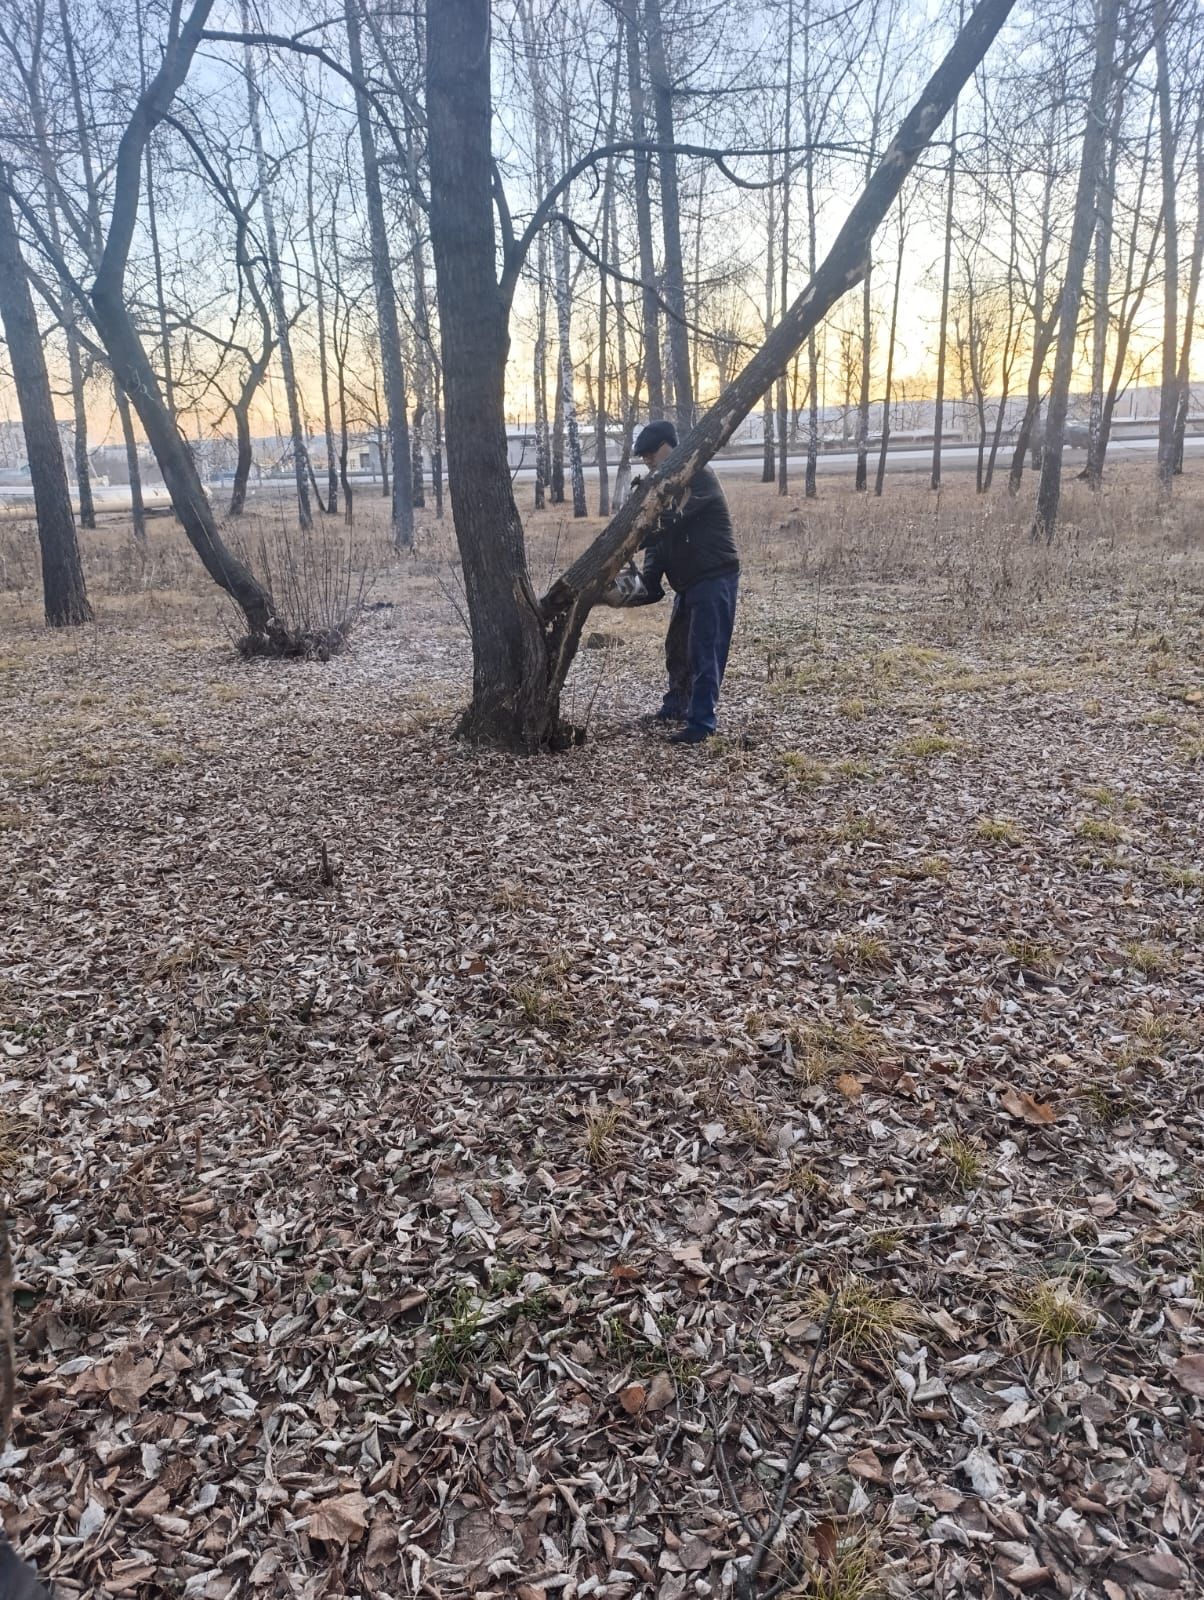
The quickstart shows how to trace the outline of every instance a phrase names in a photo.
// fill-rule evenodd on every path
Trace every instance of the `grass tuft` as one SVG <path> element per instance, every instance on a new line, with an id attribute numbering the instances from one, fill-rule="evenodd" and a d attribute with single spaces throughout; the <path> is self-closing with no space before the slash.
<path id="1" fill-rule="evenodd" d="M 978 837 L 988 842 L 1016 845 L 1021 842 L 1023 835 L 1019 825 L 1011 819 L 983 816 L 978 819 L 975 825 L 975 832 Z"/>
<path id="2" fill-rule="evenodd" d="M 892 958 L 889 946 L 879 935 L 865 930 L 857 930 L 851 933 L 838 934 L 833 942 L 833 955 L 839 965 L 868 969 L 881 969 L 890 966 Z"/>
<path id="3" fill-rule="evenodd" d="M 588 1111 L 583 1142 L 585 1157 L 589 1165 L 599 1170 L 609 1167 L 613 1162 L 620 1117 L 619 1109 L 612 1107 L 593 1107 Z"/>
<path id="4" fill-rule="evenodd" d="M 855 1274 L 848 1274 L 835 1284 L 827 1335 L 828 1347 L 837 1358 L 870 1355 L 883 1359 L 894 1354 L 899 1339 L 916 1321 L 916 1310 L 906 1301 L 891 1295 L 867 1279 Z M 833 1290 L 825 1291 L 817 1287 L 808 1298 L 807 1311 L 818 1323 L 825 1316 Z"/>
<path id="5" fill-rule="evenodd" d="M 957 742 L 947 736 L 934 732 L 925 732 L 910 737 L 899 746 L 899 754 L 910 759 L 927 759 L 952 752 L 957 748 Z"/>
<path id="6" fill-rule="evenodd" d="M 881 1559 L 877 1547 L 866 1532 L 858 1531 L 839 1540 L 830 1559 L 808 1561 L 802 1581 L 782 1591 L 783 1600 L 883 1600 L 887 1591 L 880 1577 Z"/>
<path id="7" fill-rule="evenodd" d="M 974 1189 L 980 1178 L 983 1170 L 983 1156 L 982 1147 L 978 1140 L 953 1132 L 942 1138 L 938 1148 L 948 1173 L 954 1184 L 964 1192 Z"/>
<path id="8" fill-rule="evenodd" d="M 1080 819 L 1076 829 L 1078 837 L 1092 842 L 1117 843 L 1124 837 L 1124 831 L 1120 825 L 1110 819 L 1089 817 Z"/>
<path id="9" fill-rule="evenodd" d="M 827 781 L 829 776 L 828 770 L 821 762 L 799 751 L 787 751 L 782 753 L 780 759 L 783 770 L 792 781 L 805 788 L 817 787 Z"/>
<path id="10" fill-rule="evenodd" d="M 1098 1315 L 1082 1298 L 1076 1286 L 1064 1280 L 1046 1279 L 1021 1294 L 1018 1305 L 1020 1325 L 1037 1346 L 1063 1348 L 1071 1338 L 1082 1337 L 1094 1331 L 1098 1322 Z"/>

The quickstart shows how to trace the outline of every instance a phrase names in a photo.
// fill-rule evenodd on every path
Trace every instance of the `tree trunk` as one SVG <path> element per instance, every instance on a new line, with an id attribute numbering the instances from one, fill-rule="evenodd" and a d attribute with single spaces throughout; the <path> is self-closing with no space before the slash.
<path id="1" fill-rule="evenodd" d="M 131 502 L 131 521 L 133 538 L 143 555 L 147 553 L 148 543 L 141 471 L 137 441 L 128 396 L 119 381 L 114 378 L 114 397 L 121 428 Z"/>
<path id="2" fill-rule="evenodd" d="M 33 492 L 41 557 L 45 618 L 51 627 L 79 625 L 92 619 L 81 562 L 66 470 L 41 339 L 4 171 L 0 168 L 0 311 L 22 422 Z"/>
<path id="3" fill-rule="evenodd" d="M 791 200 L 794 25 L 795 19 L 794 0 L 787 0 L 787 39 L 785 85 L 785 101 L 781 220 L 782 224 L 780 263 L 780 303 L 784 310 L 789 302 L 790 198 Z M 778 460 L 777 485 L 779 497 L 788 494 L 788 406 L 786 373 L 784 369 L 777 382 L 777 428 Z"/>
<path id="4" fill-rule="evenodd" d="M 1033 342 L 1027 383 L 1026 402 L 1009 469 L 1008 493 L 1013 496 L 1017 495 L 1022 480 L 1030 437 L 1038 417 L 1044 364 L 1057 327 L 1058 313 L 1056 304 L 1046 315 L 1045 300 L 1049 269 L 1051 231 L 1050 224 L 1055 176 L 1055 117 L 1051 119 L 1040 228 L 1038 260 L 1033 289 Z"/>
<path id="5" fill-rule="evenodd" d="M 1111 329 L 1111 276 L 1115 195 L 1125 97 L 1122 75 L 1117 81 L 1099 182 L 1093 272 L 1091 380 L 1088 428 L 1088 456 L 1084 477 L 1092 489 L 1100 489 L 1102 478 L 1102 457 L 1099 447 L 1107 351 Z"/>
<path id="6" fill-rule="evenodd" d="M 70 384 L 72 395 L 74 425 L 73 432 L 73 444 L 80 526 L 86 529 L 95 529 L 96 521 L 90 457 L 88 447 L 88 429 L 83 361 L 79 340 L 69 327 L 67 337 Z"/>
<path id="7" fill-rule="evenodd" d="M 654 419 L 663 418 L 665 410 L 664 378 L 660 352 L 659 309 L 656 291 L 656 272 L 650 190 L 651 153 L 646 149 L 637 148 L 633 164 L 642 298 L 644 374 L 648 391 L 650 416 Z M 638 147 L 646 143 L 648 136 L 640 44 L 641 32 L 637 0 L 623 0 L 623 6 L 632 138 Z"/>
<path id="8" fill-rule="evenodd" d="M 473 695 L 460 727 L 466 736 L 520 750 L 534 750 L 548 737 L 547 664 L 539 605 L 528 575 L 522 525 L 512 493 L 505 432 L 504 385 L 509 342 L 508 315 L 497 280 L 492 188 L 490 36 L 490 0 L 426 0 L 427 36 L 426 87 L 430 173 L 430 220 L 440 318 L 453 515 L 463 570 L 473 645 Z"/>
<path id="9" fill-rule="evenodd" d="M 372 272 L 385 391 L 392 466 L 391 522 L 394 546 L 400 550 L 413 547 L 414 527 L 409 431 L 400 332 L 377 157 L 367 94 L 356 88 L 357 121 L 364 174 L 364 191 L 368 220 Z M 358 0 L 347 0 L 345 14 L 351 70 L 360 84 L 365 80 Z"/>
<path id="10" fill-rule="evenodd" d="M 649 75 L 652 86 L 659 160 L 664 246 L 664 297 L 668 310 L 668 340 L 671 357 L 672 386 L 678 430 L 683 433 L 693 426 L 694 416 L 681 237 L 681 218 L 672 88 L 665 47 L 660 0 L 644 0 Z"/>
<path id="11" fill-rule="evenodd" d="M 1196 127 L 1196 221 L 1184 312 L 1183 333 L 1178 372 L 1178 397 L 1173 439 L 1173 468 L 1176 475 L 1183 473 L 1184 441 L 1191 394 L 1190 367 L 1194 328 L 1199 300 L 1202 269 L 1204 265 L 1204 103 Z"/>
<path id="12" fill-rule="evenodd" d="M 814 499 L 817 495 L 817 464 L 819 448 L 819 354 L 816 336 L 813 329 L 808 335 L 806 344 L 809 392 L 807 445 L 805 468 L 805 498 Z M 802 102 L 804 139 L 809 148 L 815 143 L 815 124 L 811 77 L 811 0 L 804 0 L 803 57 L 803 85 Z M 809 155 L 804 167 L 808 230 L 808 275 L 813 281 L 817 268 L 817 206 L 815 190 L 815 162 Z"/>
<path id="13" fill-rule="evenodd" d="M 898 313 L 905 252 L 906 235 L 901 204 L 899 214 L 899 234 L 896 265 L 888 339 L 881 436 L 874 491 L 876 497 L 881 497 L 883 493 L 891 425 L 893 370 L 897 333 Z"/>
<path id="14" fill-rule="evenodd" d="M 1096 194 L 1107 127 L 1107 118 L 1116 49 L 1120 0 L 1102 0 L 1091 86 L 1064 282 L 1060 300 L 1058 341 L 1043 438 L 1042 461 L 1033 534 L 1051 542 L 1056 527 L 1060 498 L 1063 444 L 1085 269 L 1095 225 Z"/>
<path id="15" fill-rule="evenodd" d="M 273 201 L 259 108 L 261 95 L 253 63 L 251 45 L 244 46 L 244 71 L 261 210 L 263 216 L 269 290 L 291 434 L 293 465 L 300 526 L 307 531 L 313 527 L 309 495 L 309 467 L 307 446 L 300 412 L 298 392 L 291 342 L 290 324 L 285 305 L 283 280 Z M 243 32 L 250 31 L 247 0 L 241 0 Z"/>
<path id="16" fill-rule="evenodd" d="M 768 338 L 774 325 L 777 274 L 776 257 L 777 220 L 776 192 L 773 183 L 772 154 L 769 158 L 769 185 L 766 191 L 767 208 L 764 337 Z M 762 483 L 769 484 L 775 482 L 776 468 L 775 462 L 774 399 L 772 391 L 767 391 L 762 402 Z"/>
<path id="17" fill-rule="evenodd" d="M 957 105 L 953 110 L 947 179 L 944 246 L 937 367 L 933 427 L 933 450 L 930 486 L 935 491 L 941 487 L 941 462 L 947 354 L 947 327 L 949 311 L 957 153 Z"/>
<path id="18" fill-rule="evenodd" d="M 1160 495 L 1169 496 L 1174 471 L 1175 429 L 1179 406 L 1178 387 L 1178 318 L 1179 268 L 1178 257 L 1176 143 L 1172 106 L 1167 39 L 1168 22 L 1165 0 L 1154 0 L 1152 22 L 1156 67 L 1156 89 L 1159 119 L 1164 237 L 1163 326 L 1157 465 L 1157 473 Z"/>
<path id="19" fill-rule="evenodd" d="M 327 482 L 326 511 L 333 516 L 338 513 L 338 473 L 330 392 L 324 272 L 318 245 L 317 215 L 314 192 L 314 131 L 310 123 L 308 99 L 303 95 L 302 103 L 305 122 L 306 144 L 306 219 L 314 286 L 318 364 L 324 435 L 327 454 Z"/>
<path id="20" fill-rule="evenodd" d="M 253 451 L 248 408 L 239 401 L 232 404 L 231 411 L 235 421 L 237 454 L 228 513 L 229 518 L 239 517 L 244 513 L 250 472 L 253 464 Z"/>
<path id="21" fill-rule="evenodd" d="M 635 411 L 628 365 L 626 314 L 622 278 L 616 278 L 613 286 L 620 413 L 619 420 L 621 432 L 620 457 L 616 469 L 614 492 L 614 507 L 621 506 L 627 496 L 630 476 L 632 433 Z M 610 232 L 611 245 L 615 258 L 619 257 L 618 218 L 614 187 L 612 183 L 609 200 Z"/>
<path id="22" fill-rule="evenodd" d="M 599 286 L 597 389 L 595 411 L 595 455 L 598 477 L 598 515 L 605 518 L 610 516 L 610 492 L 607 433 L 609 386 L 607 363 L 607 348 L 609 333 L 609 297 L 606 271 L 599 271 Z M 610 197 L 614 179 L 612 160 L 607 166 L 604 184 L 602 222 L 602 259 L 608 262 Z M 613 116 L 609 141 L 614 139 Z"/>
<path id="23" fill-rule="evenodd" d="M 547 246 L 545 230 L 541 230 L 537 242 L 537 328 L 535 341 L 533 378 L 536 448 L 534 496 L 535 510 L 544 510 L 551 469 L 551 442 L 548 417 L 547 380 L 548 330 Z"/>
<path id="24" fill-rule="evenodd" d="M 563 393 L 563 367 L 558 350 L 551 445 L 550 496 L 552 505 L 562 505 L 565 500 L 565 411 Z"/>

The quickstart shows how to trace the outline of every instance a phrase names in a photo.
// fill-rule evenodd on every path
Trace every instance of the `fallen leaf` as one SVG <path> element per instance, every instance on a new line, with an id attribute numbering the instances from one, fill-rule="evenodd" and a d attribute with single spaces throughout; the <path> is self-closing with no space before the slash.
<path id="1" fill-rule="evenodd" d="M 309 1536 L 326 1542 L 346 1544 L 356 1543 L 367 1526 L 368 1500 L 358 1491 L 351 1491 L 320 1503 L 310 1515 L 308 1530 Z"/>
<path id="2" fill-rule="evenodd" d="M 630 1415 L 635 1415 L 644 1408 L 647 1392 L 643 1384 L 635 1382 L 620 1390 L 618 1396 L 621 1407 Z"/>
<path id="3" fill-rule="evenodd" d="M 1171 1373 L 1176 1382 L 1189 1393 L 1204 1398 L 1204 1353 L 1189 1353 L 1179 1358 L 1171 1368 Z"/>
<path id="4" fill-rule="evenodd" d="M 1055 1120 L 1056 1113 L 1050 1105 L 1038 1102 L 1029 1092 L 1018 1092 L 1010 1087 L 1000 1095 L 1000 1103 L 1013 1117 L 1038 1126 L 1048 1125 Z"/>
<path id="5" fill-rule="evenodd" d="M 674 1382 L 668 1373 L 663 1371 L 657 1373 L 649 1386 L 644 1406 L 649 1412 L 663 1409 L 676 1398 L 676 1390 Z"/>
<path id="6" fill-rule="evenodd" d="M 839 1075 L 837 1079 L 837 1088 L 842 1095 L 851 1100 L 859 1098 L 864 1091 L 864 1083 L 853 1074 L 845 1072 Z"/>

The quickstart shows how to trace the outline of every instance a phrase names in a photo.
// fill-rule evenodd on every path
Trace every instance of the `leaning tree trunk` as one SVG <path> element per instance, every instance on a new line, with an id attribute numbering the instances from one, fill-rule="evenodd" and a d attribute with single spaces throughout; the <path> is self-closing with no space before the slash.
<path id="1" fill-rule="evenodd" d="M 659 317 L 650 189 L 651 154 L 645 146 L 648 136 L 640 43 L 641 30 L 637 0 L 623 0 L 623 10 L 632 138 L 637 147 L 633 163 L 642 301 L 644 372 L 648 393 L 650 414 L 655 419 L 663 417 L 665 408 L 664 379 L 659 340 Z"/>
<path id="2" fill-rule="evenodd" d="M 345 15 L 351 69 L 357 81 L 356 97 L 357 119 L 362 158 L 372 272 L 385 390 L 393 480 L 391 505 L 394 547 L 407 550 L 413 546 L 414 526 L 410 443 L 400 333 L 376 148 L 371 123 L 368 95 L 358 86 L 365 82 L 358 0 L 347 0 Z"/>
<path id="3" fill-rule="evenodd" d="M 66 470 L 41 339 L 5 176 L 0 168 L 0 311 L 22 422 L 34 498 L 42 568 L 45 618 L 51 627 L 78 625 L 92 620 L 81 562 Z"/>
<path id="4" fill-rule="evenodd" d="M 694 415 L 681 236 L 680 199 L 672 89 L 665 47 L 660 0 L 644 0 L 647 50 L 654 105 L 659 162 L 664 248 L 665 303 L 668 309 L 668 337 L 677 425 L 682 434 L 693 426 Z"/>
<path id="5" fill-rule="evenodd" d="M 492 191 L 489 0 L 428 0 L 427 108 L 431 172 L 431 220 L 438 275 L 457 535 L 464 569 L 474 653 L 474 697 L 461 725 L 471 735 L 523 751 L 548 744 L 561 735 L 559 699 L 589 611 L 671 502 L 679 500 L 696 473 L 729 439 L 830 308 L 860 279 L 869 243 L 912 168 L 1017 1 L 981 0 L 907 117 L 812 280 L 741 373 L 666 461 L 627 502 L 583 555 L 558 579 L 540 606 L 532 591 L 505 455 L 504 384 L 508 337 L 507 314 L 497 281 Z"/>
<path id="6" fill-rule="evenodd" d="M 1058 343 L 1047 411 L 1033 536 L 1052 540 L 1056 526 L 1060 500 L 1063 444 L 1071 378 L 1075 358 L 1079 315 L 1085 271 L 1096 219 L 1096 197 L 1104 142 L 1107 131 L 1107 112 L 1114 67 L 1120 0 L 1103 0 L 1096 41 L 1096 50 L 1064 282 L 1059 307 Z"/>

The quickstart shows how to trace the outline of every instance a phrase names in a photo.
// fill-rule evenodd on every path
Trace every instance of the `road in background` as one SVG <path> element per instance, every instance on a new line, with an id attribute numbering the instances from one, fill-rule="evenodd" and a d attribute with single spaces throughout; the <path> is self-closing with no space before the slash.
<path id="1" fill-rule="evenodd" d="M 931 472 L 932 448 L 888 451 L 887 479 Z M 1109 446 L 1108 465 L 1149 459 L 1157 450 L 1157 438 L 1116 441 Z M 32 489 L 25 485 L 0 484 L 0 514 L 31 516 L 33 509 Z M 720 478 L 761 477 L 762 455 L 750 456 L 715 458 L 713 464 Z M 942 473 L 952 475 L 973 472 L 978 458 L 977 446 L 954 446 L 942 450 Z M 128 513 L 130 505 L 129 489 L 119 486 L 95 486 L 94 497 L 98 514 Z M 263 481 L 248 490 L 248 502 L 291 498 L 294 480 L 290 477 Z M 853 475 L 856 452 L 820 453 L 816 469 L 821 476 Z M 144 487 L 144 504 L 152 511 L 170 506 L 167 490 L 160 485 Z M 789 461 L 791 487 L 802 489 L 806 457 L 791 454 Z M 1067 449 L 1064 457 L 1071 474 L 1081 470 L 1087 457 L 1085 449 Z M 1204 456 L 1204 436 L 1189 436 L 1184 443 L 1186 456 Z M 352 486 L 370 496 L 380 479 L 353 475 Z M 1006 475 L 1011 452 L 1001 452 L 996 464 L 996 482 Z M 533 480 L 534 466 L 518 468 L 513 474 L 515 481 L 524 484 Z M 227 487 L 209 489 L 220 510 Z M 597 483 L 597 469 L 587 465 L 585 469 L 586 484 Z M 871 482 L 877 468 L 877 454 L 871 450 L 869 461 Z"/>

